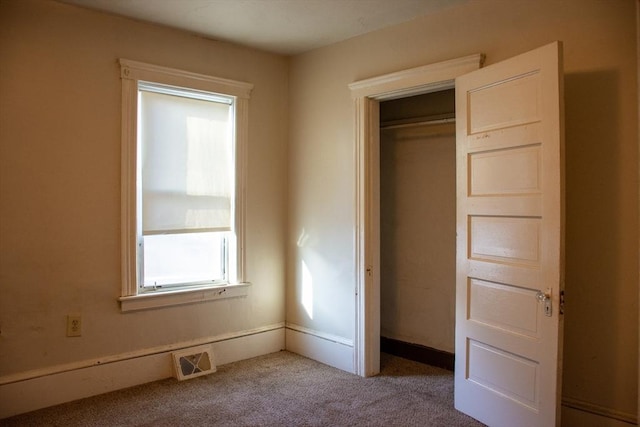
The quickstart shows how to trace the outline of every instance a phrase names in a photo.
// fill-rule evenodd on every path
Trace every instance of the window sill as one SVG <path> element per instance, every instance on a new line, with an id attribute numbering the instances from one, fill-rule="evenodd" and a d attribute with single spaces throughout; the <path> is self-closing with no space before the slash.
<path id="1" fill-rule="evenodd" d="M 126 312 L 150 309 L 187 304 L 237 297 L 243 297 L 247 295 L 250 282 L 243 283 L 213 286 L 201 287 L 194 289 L 185 289 L 170 291 L 166 291 L 121 297 L 119 299 L 122 312 Z"/>

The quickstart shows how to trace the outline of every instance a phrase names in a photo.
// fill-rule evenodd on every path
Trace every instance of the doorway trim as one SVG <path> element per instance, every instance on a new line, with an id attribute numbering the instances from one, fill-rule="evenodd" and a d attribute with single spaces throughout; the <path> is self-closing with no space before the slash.
<path id="1" fill-rule="evenodd" d="M 479 69 L 484 61 L 484 54 L 475 54 L 460 58 L 419 67 L 358 81 L 349 85 L 355 105 L 355 199 L 356 203 L 355 232 L 356 286 L 354 349 L 354 370 L 356 374 L 365 377 L 376 375 L 380 370 L 380 250 L 379 137 L 379 103 L 383 101 L 428 93 L 448 89 L 455 87 L 455 78 L 463 74 Z"/>

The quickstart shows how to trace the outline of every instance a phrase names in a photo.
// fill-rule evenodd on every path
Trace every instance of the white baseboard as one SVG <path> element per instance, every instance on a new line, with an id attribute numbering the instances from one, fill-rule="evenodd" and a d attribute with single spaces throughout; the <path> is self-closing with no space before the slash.
<path id="1" fill-rule="evenodd" d="M 353 342 L 344 338 L 322 333 L 323 332 L 315 331 L 296 325 L 287 323 L 286 328 L 286 348 L 287 350 L 318 361 L 325 364 L 355 374 Z"/>
<path id="2" fill-rule="evenodd" d="M 290 351 L 345 371 L 354 373 L 353 341 L 290 324 L 279 324 L 258 329 L 171 345 L 166 347 L 143 350 L 130 354 L 113 356 L 9 376 L 0 377 L 0 419 L 67 402 L 171 377 L 173 373 L 172 351 L 208 343 L 212 343 L 216 364 L 221 365 L 279 351 L 285 348 Z M 569 398 L 563 398 L 562 427 L 629 427 L 637 424 L 637 417 L 632 414 L 625 414 Z"/>
<path id="3" fill-rule="evenodd" d="M 637 425 L 638 421 L 636 414 L 626 413 L 569 397 L 563 397 L 562 402 L 561 423 L 563 427 L 628 427 Z"/>
<path id="4" fill-rule="evenodd" d="M 221 365 L 279 351 L 285 348 L 284 324 L 280 324 L 264 328 L 216 337 L 211 337 L 196 341 L 140 351 L 130 355 L 112 356 L 103 359 L 76 363 L 75 367 L 67 365 L 0 378 L 0 419 L 51 406 L 167 378 L 173 377 L 173 364 L 171 352 L 177 349 L 212 343 L 216 365 Z"/>

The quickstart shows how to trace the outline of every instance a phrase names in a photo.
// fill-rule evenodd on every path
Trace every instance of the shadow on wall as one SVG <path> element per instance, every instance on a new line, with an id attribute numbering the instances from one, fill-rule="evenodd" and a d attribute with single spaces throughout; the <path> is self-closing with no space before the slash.
<path id="1" fill-rule="evenodd" d="M 635 255 L 622 253 L 621 242 L 625 225 L 620 222 L 623 201 L 621 169 L 621 140 L 618 115 L 620 86 L 618 73 L 613 71 L 565 74 L 566 173 L 566 289 L 563 396 L 586 400 L 606 406 L 625 399 L 615 394 L 626 389 L 618 384 L 618 380 L 630 376 L 631 372 L 624 372 L 618 361 L 637 352 L 637 341 L 628 333 L 636 327 L 621 328 L 621 303 L 630 298 L 637 298 L 637 284 L 624 280 L 621 270 L 621 257 L 631 257 Z"/>

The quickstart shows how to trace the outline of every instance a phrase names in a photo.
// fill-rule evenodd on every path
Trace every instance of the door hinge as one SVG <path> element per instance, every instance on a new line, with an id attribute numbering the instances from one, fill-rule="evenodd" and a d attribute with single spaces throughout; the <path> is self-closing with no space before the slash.
<path id="1" fill-rule="evenodd" d="M 565 293 L 565 292 L 566 291 L 562 290 L 560 291 L 559 302 L 559 314 L 562 315 L 564 314 Z"/>

